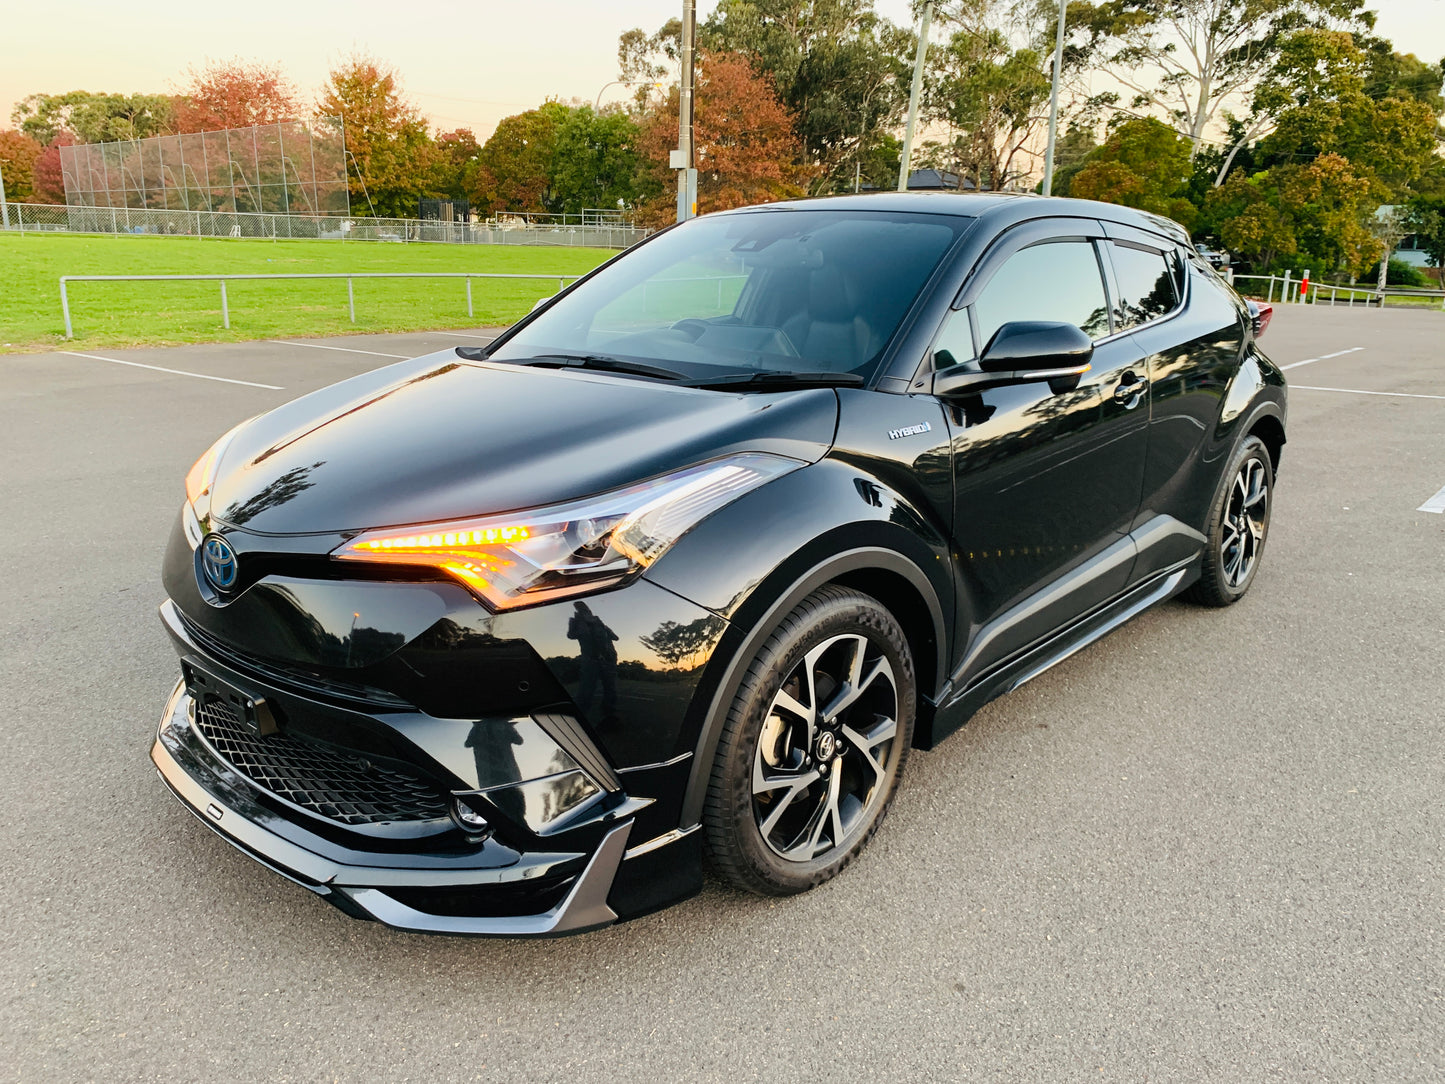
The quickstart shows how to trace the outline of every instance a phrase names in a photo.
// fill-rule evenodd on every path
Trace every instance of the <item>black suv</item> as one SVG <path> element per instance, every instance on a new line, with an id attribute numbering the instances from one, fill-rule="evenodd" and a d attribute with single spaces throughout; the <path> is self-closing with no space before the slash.
<path id="1" fill-rule="evenodd" d="M 1169 221 L 1117 206 L 1023 196 L 890 194 L 773 205 L 710 215 L 662 232 L 596 270 L 481 349 L 459 348 L 376 370 L 276 408 L 228 432 L 193 467 L 165 561 L 162 618 L 180 653 L 182 676 L 165 708 L 152 756 L 167 784 L 200 819 L 237 847 L 349 913 L 413 931 L 532 936 L 581 930 L 651 911 L 699 891 L 705 854 L 729 881 L 764 894 L 798 893 L 838 873 L 881 824 L 911 747 L 932 748 L 979 709 L 1158 601 L 1182 592 L 1207 606 L 1234 603 L 1257 574 L 1285 430 L 1285 381 L 1256 345 L 1255 317 Z"/>

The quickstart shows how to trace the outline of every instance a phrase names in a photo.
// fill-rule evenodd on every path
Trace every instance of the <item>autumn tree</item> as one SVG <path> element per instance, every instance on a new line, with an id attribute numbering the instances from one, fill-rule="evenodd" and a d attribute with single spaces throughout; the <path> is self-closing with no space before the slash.
<path id="1" fill-rule="evenodd" d="M 44 151 L 43 144 L 21 131 L 13 130 L 0 130 L 0 177 L 3 181 L 7 199 L 17 202 L 24 202 L 32 199 L 34 191 L 33 172 L 35 163 Z"/>
<path id="2" fill-rule="evenodd" d="M 342 116 L 349 169 L 348 174 L 353 210 L 366 205 L 371 213 L 394 217 L 415 215 L 417 197 L 435 193 L 428 185 L 434 173 L 436 152 L 424 116 L 403 95 L 396 71 L 368 56 L 356 54 L 331 71 L 315 106 L 319 116 Z"/>
<path id="3" fill-rule="evenodd" d="M 1089 154 L 1068 184 L 1067 195 L 1138 208 L 1178 220 L 1187 226 L 1194 221 L 1196 210 L 1187 197 L 1190 175 L 1189 142 L 1169 126 L 1149 118 L 1136 118 L 1121 124 L 1099 148 Z"/>
<path id="4" fill-rule="evenodd" d="M 858 163 L 868 160 L 902 121 L 916 36 L 876 14 L 872 0 L 721 0 L 712 15 L 699 30 L 701 45 L 714 53 L 733 52 L 747 57 L 756 71 L 768 78 L 779 101 L 790 114 L 812 176 L 811 189 L 816 192 L 851 188 Z"/>
<path id="5" fill-rule="evenodd" d="M 229 61 L 211 63 L 201 69 L 188 69 L 189 81 L 175 103 L 175 130 L 182 133 L 212 131 L 276 123 L 297 117 L 303 110 L 296 89 L 278 64 L 271 65 L 234 59 Z"/>
<path id="6" fill-rule="evenodd" d="M 817 168 L 803 160 L 803 145 L 793 128 L 793 120 L 767 79 L 756 73 L 747 58 L 737 54 L 705 54 L 698 61 L 694 118 L 694 137 L 699 175 L 698 208 L 701 213 L 800 196 Z M 649 225 L 661 225 L 674 219 L 675 174 L 668 166 L 669 151 L 677 144 L 679 99 L 675 90 L 665 104 L 652 111 L 643 121 L 639 135 L 639 151 L 646 164 L 646 179 L 660 194 L 644 204 L 640 218 Z"/>
<path id="7" fill-rule="evenodd" d="M 447 198 L 456 199 L 466 199 L 466 178 L 477 162 L 481 147 L 471 129 L 462 128 L 439 134 L 435 137 L 436 163 L 431 187 Z"/>
<path id="8" fill-rule="evenodd" d="M 44 204 L 64 204 L 66 199 L 60 148 L 73 145 L 77 142 L 68 131 L 61 131 L 35 159 L 32 168 L 32 200 Z"/>

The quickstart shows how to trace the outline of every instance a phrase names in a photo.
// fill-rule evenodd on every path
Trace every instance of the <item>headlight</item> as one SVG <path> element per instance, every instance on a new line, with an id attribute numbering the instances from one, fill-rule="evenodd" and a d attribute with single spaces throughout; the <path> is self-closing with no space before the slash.
<path id="1" fill-rule="evenodd" d="M 435 567 L 456 578 L 496 610 L 534 604 L 613 586 L 638 575 L 692 527 L 718 509 L 764 483 L 805 465 L 797 461 L 766 454 L 743 454 L 722 459 L 601 496 L 530 512 L 364 532 L 331 553 L 335 559 Z"/>

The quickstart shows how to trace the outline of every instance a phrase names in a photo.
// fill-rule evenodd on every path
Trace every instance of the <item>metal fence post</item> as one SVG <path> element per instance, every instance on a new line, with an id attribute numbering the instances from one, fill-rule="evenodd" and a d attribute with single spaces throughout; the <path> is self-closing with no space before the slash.
<path id="1" fill-rule="evenodd" d="M 355 324 L 356 320 L 354 298 L 353 281 L 350 275 L 347 279 L 349 311 L 351 323 Z"/>
<path id="2" fill-rule="evenodd" d="M 223 278 L 220 282 L 220 292 L 223 321 L 223 326 L 226 330 L 230 330 L 229 312 L 228 308 L 227 287 L 226 281 Z"/>
<path id="3" fill-rule="evenodd" d="M 472 281 L 470 275 L 466 279 L 466 291 L 468 315 L 470 319 L 474 317 L 473 308 Z"/>
<path id="4" fill-rule="evenodd" d="M 62 276 L 59 281 L 60 294 L 64 319 L 65 335 L 67 339 L 73 338 L 73 333 L 70 310 L 68 300 L 66 277 Z"/>
<path id="5" fill-rule="evenodd" d="M 1289 303 L 1289 299 L 1291 280 L 1291 271 L 1286 270 L 1283 276 L 1281 304 L 1285 304 Z"/>

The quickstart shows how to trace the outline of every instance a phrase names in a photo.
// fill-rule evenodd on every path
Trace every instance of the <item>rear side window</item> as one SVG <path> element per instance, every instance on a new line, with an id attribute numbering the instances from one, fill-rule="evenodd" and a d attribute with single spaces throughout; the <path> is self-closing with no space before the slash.
<path id="1" fill-rule="evenodd" d="M 1177 256 L 1114 241 L 1109 247 L 1119 291 L 1115 304 L 1115 322 L 1118 329 L 1130 328 L 1171 313 L 1180 303 Z"/>
<path id="2" fill-rule="evenodd" d="M 979 295 L 974 305 L 981 342 L 986 346 L 1002 324 L 1020 320 L 1055 321 L 1075 324 L 1096 340 L 1110 333 L 1109 316 L 1102 276 L 1093 245 L 1086 241 L 1060 241 L 1038 244 L 1017 252 L 997 271 Z"/>

